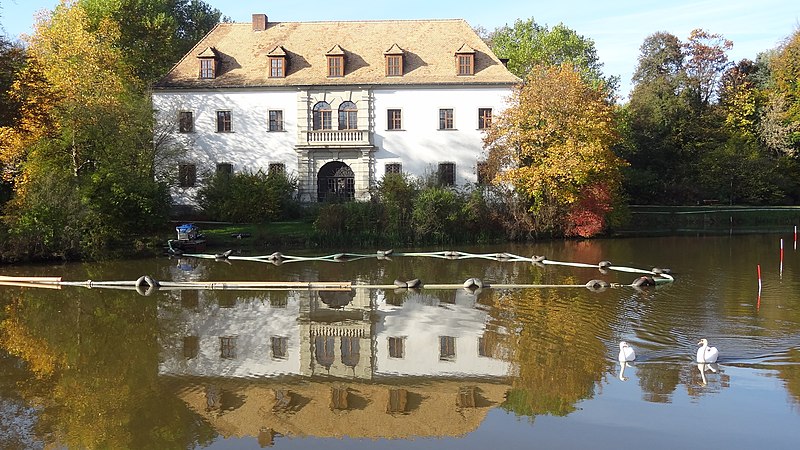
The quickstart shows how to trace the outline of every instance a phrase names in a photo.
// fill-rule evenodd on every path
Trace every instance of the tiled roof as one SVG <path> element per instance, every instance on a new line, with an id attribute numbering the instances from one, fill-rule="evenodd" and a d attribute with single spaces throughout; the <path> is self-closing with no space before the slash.
<path id="1" fill-rule="evenodd" d="M 251 23 L 220 23 L 191 50 L 156 84 L 156 88 L 200 88 L 363 84 L 370 85 L 468 84 L 514 84 L 521 80 L 512 75 L 464 20 L 407 20 L 328 22 L 269 22 L 265 31 L 253 31 Z M 286 78 L 270 78 L 268 55 L 280 46 L 286 53 L 288 70 Z M 457 76 L 454 54 L 465 49 L 475 50 L 475 74 L 471 76 Z M 404 56 L 403 76 L 386 77 L 385 68 L 385 51 L 401 48 Z M 217 77 L 213 79 L 198 79 L 199 55 L 205 56 L 210 49 L 216 53 L 218 61 Z M 345 77 L 328 78 L 326 54 L 335 49 L 344 51 L 345 59 Z"/>
<path id="2" fill-rule="evenodd" d="M 217 56 L 216 53 L 212 47 L 208 47 L 196 56 L 199 58 L 213 58 Z"/>

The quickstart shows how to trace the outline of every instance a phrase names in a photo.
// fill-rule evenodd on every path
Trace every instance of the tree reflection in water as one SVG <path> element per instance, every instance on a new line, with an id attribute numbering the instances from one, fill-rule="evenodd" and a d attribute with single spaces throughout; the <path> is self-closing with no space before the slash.
<path id="1" fill-rule="evenodd" d="M 575 404 L 579 401 L 591 397 L 608 368 L 605 346 L 598 337 L 598 330 L 607 328 L 614 315 L 609 307 L 598 302 L 586 302 L 584 297 L 570 296 L 569 291 L 549 290 L 524 290 L 505 293 L 496 293 L 492 300 L 494 312 L 490 329 L 515 330 L 508 334 L 496 337 L 508 348 L 517 373 L 502 407 L 519 415 L 532 417 L 544 414 L 563 416 L 575 410 Z"/>
<path id="2" fill-rule="evenodd" d="M 40 443 L 71 448 L 189 448 L 206 446 L 219 436 L 245 435 L 269 446 L 283 436 L 406 438 L 413 436 L 462 436 L 476 429 L 491 408 L 498 406 L 519 416 L 568 416 L 580 402 L 597 396 L 604 383 L 621 383 L 617 378 L 616 344 L 621 336 L 645 345 L 635 364 L 624 373 L 632 381 L 620 386 L 650 402 L 671 403 L 682 388 L 693 403 L 730 387 L 734 366 L 758 367 L 781 379 L 796 406 L 800 401 L 800 351 L 781 341 L 778 349 L 753 349 L 747 361 L 723 361 L 715 370 L 700 372 L 685 341 L 696 342 L 698 331 L 717 324 L 696 317 L 725 318 L 770 337 L 796 335 L 800 309 L 766 301 L 757 314 L 746 310 L 749 297 L 738 278 L 720 288 L 712 277 L 724 277 L 721 269 L 694 271 L 695 287 L 668 297 L 655 290 L 590 292 L 585 289 L 483 290 L 479 292 L 417 290 L 316 295 L 308 292 L 163 292 L 144 298 L 132 292 L 77 289 L 54 291 L 1 289 L 0 346 L 9 356 L 0 359 L 0 406 L 6 425 L 9 414 L 24 417 L 30 424 L 0 438 L 3 448 L 30 448 Z M 580 283 L 597 276 L 597 269 L 576 274 L 528 264 L 396 260 L 390 267 L 370 262 L 361 266 L 314 263 L 297 270 L 287 263 L 251 277 L 389 280 L 433 274 L 440 280 L 454 281 L 478 275 L 489 282 Z M 594 261 L 604 259 L 598 243 L 571 243 L 558 250 L 565 260 Z M 200 260 L 196 269 L 203 279 L 236 279 L 247 270 Z M 297 360 L 292 373 L 225 372 L 236 363 L 244 369 L 252 362 L 286 366 Z M 243 329 L 227 357 L 221 359 L 219 336 L 227 320 Z M 488 368 L 499 360 L 509 371 L 459 372 L 468 356 Z M 622 242 L 615 259 L 634 258 L 642 248 Z M 428 331 L 431 339 L 422 348 L 413 342 L 414 332 Z M 247 337 L 262 345 L 263 353 L 248 353 Z M 401 371 L 416 359 L 423 361 L 411 376 Z M 287 319 L 279 324 L 257 319 L 260 314 Z M 100 270 L 85 278 L 107 279 Z M 733 341 L 734 331 L 716 333 Z M 394 372 L 385 368 L 387 361 L 401 368 Z M 706 265 L 704 252 L 691 255 Z M 315 365 L 319 371 L 302 372 Z"/>
<path id="3" fill-rule="evenodd" d="M 4 315 L 0 329 L 0 345 L 23 361 L 28 372 L 25 376 L 15 375 L 16 386 L 21 396 L 38 410 L 38 421 L 32 429 L 34 436 L 27 438 L 38 442 L 55 443 L 71 448 L 187 448 L 208 443 L 216 433 L 170 391 L 169 380 L 160 379 L 156 370 L 159 351 L 157 339 L 159 328 L 156 318 L 156 298 L 125 296 L 109 296 L 107 292 L 68 289 L 54 292 L 30 291 L 3 292 Z"/>

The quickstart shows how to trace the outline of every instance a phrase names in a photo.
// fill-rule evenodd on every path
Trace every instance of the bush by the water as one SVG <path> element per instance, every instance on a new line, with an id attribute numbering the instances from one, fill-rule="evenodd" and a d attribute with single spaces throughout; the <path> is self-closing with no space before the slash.
<path id="1" fill-rule="evenodd" d="M 425 185 L 401 174 L 387 174 L 372 194 L 372 200 L 367 202 L 327 203 L 319 206 L 313 228 L 321 245 L 342 244 L 368 245 L 372 244 L 415 245 L 472 241 L 482 242 L 502 237 L 503 230 L 492 213 L 493 207 L 480 187 L 464 191 L 432 184 Z"/>
<path id="2" fill-rule="evenodd" d="M 299 209 L 298 203 L 294 198 L 297 184 L 297 180 L 280 172 L 265 173 L 260 170 L 254 173 L 240 172 L 233 174 L 218 172 L 199 189 L 198 202 L 205 216 L 212 220 L 245 223 L 261 223 L 287 219 L 296 217 Z"/>

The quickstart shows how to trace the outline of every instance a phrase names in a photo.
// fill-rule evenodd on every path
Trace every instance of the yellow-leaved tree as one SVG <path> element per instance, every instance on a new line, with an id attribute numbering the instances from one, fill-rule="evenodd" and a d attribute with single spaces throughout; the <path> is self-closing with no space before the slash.
<path id="1" fill-rule="evenodd" d="M 609 103 L 602 87 L 594 87 L 585 82 L 572 65 L 567 63 L 557 66 L 535 66 L 526 79 L 509 100 L 510 107 L 496 117 L 484 140 L 484 147 L 488 151 L 487 166 L 495 184 L 508 186 L 525 202 L 534 232 L 586 236 L 594 235 L 605 229 L 607 217 L 619 195 L 620 169 L 626 163 L 613 153 L 612 146 L 619 141 L 615 125 L 615 106 Z"/>
<path id="2" fill-rule="evenodd" d="M 43 13 L 28 40 L 26 65 L 16 77 L 11 94 L 20 106 L 19 120 L 13 126 L 1 129 L 0 159 L 5 181 L 14 187 L 11 200 L 0 206 L 8 235 L 0 249 L 7 259 L 65 258 L 87 256 L 121 242 L 122 237 L 150 231 L 163 223 L 169 204 L 166 187 L 154 180 L 155 149 L 153 144 L 152 109 L 148 96 L 124 59 L 119 44 L 119 26 L 107 18 L 94 25 L 78 1 L 63 0 L 51 13 Z"/>

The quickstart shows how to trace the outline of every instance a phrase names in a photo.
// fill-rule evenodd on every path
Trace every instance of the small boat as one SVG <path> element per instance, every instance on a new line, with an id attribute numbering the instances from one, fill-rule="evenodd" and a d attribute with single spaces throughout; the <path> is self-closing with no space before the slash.
<path id="1" fill-rule="evenodd" d="M 205 250 L 206 246 L 206 240 L 204 236 L 200 231 L 198 227 L 190 223 L 188 224 L 183 224 L 176 227 L 177 239 L 172 239 L 168 240 L 168 252 L 171 254 L 181 254 L 187 252 L 201 252 Z"/>

